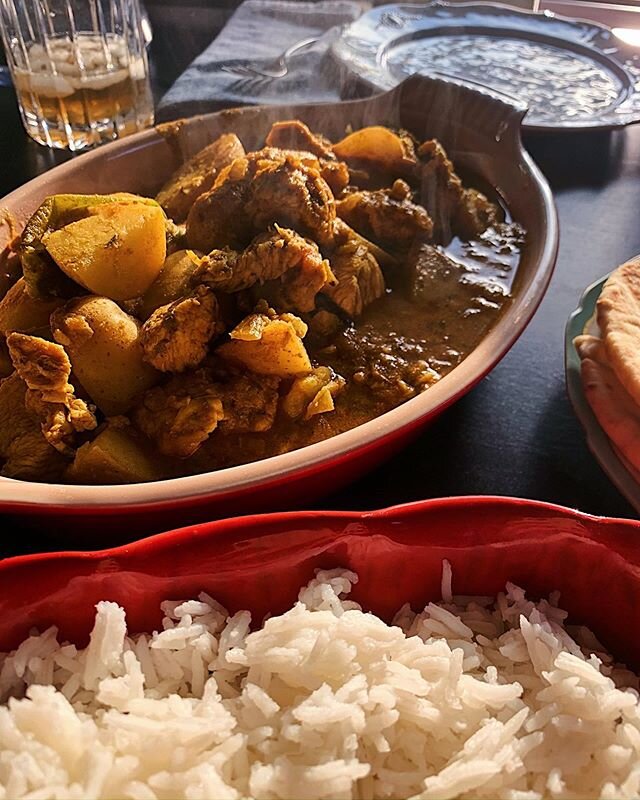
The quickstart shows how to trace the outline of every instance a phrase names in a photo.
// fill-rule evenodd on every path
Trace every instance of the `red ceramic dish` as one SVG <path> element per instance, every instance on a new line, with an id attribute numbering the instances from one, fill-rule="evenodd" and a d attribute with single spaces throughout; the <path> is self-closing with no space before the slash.
<path id="1" fill-rule="evenodd" d="M 520 127 L 525 107 L 513 105 L 487 91 L 473 90 L 441 79 L 413 76 L 391 92 L 373 98 L 337 104 L 285 107 L 250 107 L 192 118 L 172 127 L 143 132 L 84 155 L 41 176 L 0 201 L 0 207 L 9 211 L 22 224 L 48 194 L 63 192 L 93 192 L 130 191 L 153 195 L 179 162 L 225 131 L 234 130 L 249 148 L 259 147 L 274 120 L 297 117 L 336 140 L 348 125 L 388 124 L 407 128 L 423 139 L 433 135 L 442 141 L 455 163 L 497 190 L 512 215 L 528 232 L 514 287 L 513 298 L 492 330 L 464 361 L 428 391 L 385 414 L 350 431 L 302 449 L 246 465 L 178 479 L 123 486 L 68 486 L 0 479 L 0 512 L 47 518 L 47 526 L 67 527 L 93 544 L 100 528 L 112 533 L 115 518 L 120 518 L 133 535 L 228 514 L 303 505 L 312 497 L 346 483 L 397 450 L 453 402 L 472 388 L 505 354 L 525 328 L 543 296 L 552 273 L 558 242 L 557 219 L 550 188 L 521 145 Z M 0 249 L 9 238 L 0 226 Z"/>
<path id="2" fill-rule="evenodd" d="M 282 612 L 296 600 L 298 588 L 312 577 L 315 567 L 346 566 L 361 576 L 353 596 L 367 608 L 387 619 L 406 601 L 416 608 L 440 597 L 442 559 L 452 563 L 454 592 L 494 595 L 510 580 L 524 586 L 533 597 L 561 590 L 561 605 L 571 613 L 571 620 L 589 625 L 616 657 L 640 668 L 640 640 L 636 634 L 640 623 L 640 522 L 598 518 L 550 504 L 509 498 L 465 497 L 426 501 L 371 513 L 307 512 L 252 516 L 215 522 L 158 535 L 129 546 L 92 553 L 58 553 L 12 558 L 0 563 L 0 651 L 15 647 L 33 626 L 59 625 L 61 636 L 83 644 L 92 625 L 95 602 L 111 598 L 125 607 L 131 631 L 149 631 L 160 624 L 160 600 L 194 597 L 204 589 L 233 611 L 249 608 L 258 622 L 267 613 Z"/>

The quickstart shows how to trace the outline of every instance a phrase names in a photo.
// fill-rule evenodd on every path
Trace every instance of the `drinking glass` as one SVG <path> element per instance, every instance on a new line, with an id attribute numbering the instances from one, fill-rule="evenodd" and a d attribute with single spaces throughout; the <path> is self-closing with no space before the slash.
<path id="1" fill-rule="evenodd" d="M 0 0 L 0 23 L 7 60 L 17 95 L 23 122 L 28 134 L 39 143 L 55 148 L 66 148 L 76 151 L 124 136 L 153 124 L 154 116 L 141 11 L 138 0 Z"/>

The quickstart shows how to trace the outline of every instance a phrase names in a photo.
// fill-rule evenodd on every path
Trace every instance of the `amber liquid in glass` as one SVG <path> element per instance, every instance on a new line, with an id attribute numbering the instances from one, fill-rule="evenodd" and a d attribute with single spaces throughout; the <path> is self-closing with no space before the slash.
<path id="1" fill-rule="evenodd" d="M 69 147 L 75 150 L 120 137 L 153 124 L 153 103 L 149 84 L 145 57 L 130 55 L 122 37 L 79 33 L 73 42 L 67 37 L 52 38 L 31 46 L 28 52 L 29 69 L 15 69 L 14 80 L 25 125 L 31 136 L 42 143 L 55 147 Z"/>

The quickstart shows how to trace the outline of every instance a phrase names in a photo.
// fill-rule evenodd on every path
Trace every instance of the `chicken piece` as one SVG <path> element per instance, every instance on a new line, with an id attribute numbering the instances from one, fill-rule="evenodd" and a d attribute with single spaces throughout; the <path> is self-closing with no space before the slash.
<path id="1" fill-rule="evenodd" d="M 7 342 L 11 358 L 15 368 L 30 390 L 41 392 L 44 401 L 59 403 L 65 403 L 70 390 L 68 382 L 71 370 L 71 365 L 66 353 L 62 346 L 34 336 L 14 332 L 8 336 Z"/>
<path id="2" fill-rule="evenodd" d="M 250 220 L 246 214 L 245 207 L 249 184 L 244 178 L 236 180 L 230 179 L 217 183 L 224 173 L 220 174 L 213 189 L 199 196 L 192 206 L 187 217 L 186 230 L 187 242 L 192 249 L 208 252 L 215 248 L 230 247 L 237 249 L 243 248 L 253 233 Z"/>
<path id="3" fill-rule="evenodd" d="M 47 442 L 58 451 L 67 456 L 72 456 L 75 451 L 76 443 L 76 433 L 92 430 L 97 426 L 97 419 L 92 409 L 81 399 L 69 395 L 65 404 L 55 404 L 43 400 L 39 392 L 28 391 L 25 400 L 26 407 L 34 413 L 41 421 L 41 430 Z"/>
<path id="4" fill-rule="evenodd" d="M 351 227 L 341 219 L 337 217 L 334 227 L 334 245 L 336 248 L 353 240 L 357 240 L 361 244 L 371 253 L 381 267 L 387 267 L 392 269 L 398 266 L 400 260 L 367 239 Z"/>
<path id="5" fill-rule="evenodd" d="M 235 292 L 247 289 L 257 283 L 281 279 L 283 291 L 291 306 L 301 311 L 313 310 L 315 296 L 324 286 L 335 284 L 335 279 L 328 261 L 322 257 L 316 244 L 293 231 L 276 225 L 274 233 L 263 234 L 255 239 L 250 246 L 240 253 L 227 249 L 213 251 L 202 260 L 196 279 L 215 289 L 227 292 Z"/>
<path id="6" fill-rule="evenodd" d="M 242 144 L 235 134 L 228 133 L 221 136 L 196 154 L 179 168 L 157 194 L 156 200 L 174 222 L 181 223 L 186 219 L 190 208 L 200 195 L 211 189 L 220 170 L 236 159 L 246 155 Z"/>
<path id="7" fill-rule="evenodd" d="M 7 292 L 0 301 L 0 334 L 4 337 L 13 332 L 39 332 L 48 330 L 50 314 L 64 302 L 61 298 L 48 298 L 32 297 L 29 293 L 24 278 L 20 278 Z"/>
<path id="8" fill-rule="evenodd" d="M 397 180 L 390 189 L 370 191 L 366 190 L 353 192 L 337 202 L 336 207 L 338 216 L 363 235 L 384 247 L 401 251 L 407 251 L 417 236 L 430 237 L 433 229 L 433 223 L 426 209 L 411 202 L 411 190 L 403 180 Z"/>
<path id="9" fill-rule="evenodd" d="M 198 198 L 190 211 L 187 221 L 187 237 L 191 247 L 205 252 L 226 247 L 241 249 L 258 233 L 264 231 L 276 223 L 310 236 L 321 245 L 333 241 L 333 224 L 335 220 L 335 202 L 330 188 L 321 176 L 319 161 L 312 154 L 282 151 L 272 148 L 265 148 L 233 163 L 219 174 L 212 190 Z"/>
<path id="10" fill-rule="evenodd" d="M 325 180 L 334 196 L 339 197 L 350 183 L 351 177 L 350 171 L 346 163 L 338 160 L 320 159 L 320 175 Z"/>
<path id="11" fill-rule="evenodd" d="M 13 365 L 10 358 L 6 342 L 0 339 L 0 380 L 11 375 L 14 371 Z"/>
<path id="12" fill-rule="evenodd" d="M 261 375 L 273 375 L 284 378 L 305 374 L 311 371 L 311 363 L 302 340 L 307 331 L 307 326 L 302 320 L 292 314 L 279 315 L 261 303 L 257 312 L 246 317 L 230 334 L 231 340 L 217 348 L 217 355 L 234 363 L 239 364 Z"/>
<path id="13" fill-rule="evenodd" d="M 320 176 L 326 181 L 334 195 L 338 195 L 346 188 L 350 181 L 350 173 L 349 168 L 345 162 L 336 160 L 335 156 L 329 157 L 320 157 L 307 150 L 289 149 L 282 149 L 271 147 L 266 147 L 256 153 L 258 165 L 264 166 L 268 160 L 279 162 L 284 158 L 289 158 L 293 161 L 301 163 L 305 168 L 319 172 Z"/>
<path id="14" fill-rule="evenodd" d="M 333 400 L 342 390 L 346 383 L 343 377 L 334 373 L 332 369 L 325 366 L 315 368 L 310 374 L 295 379 L 287 395 L 283 398 L 282 407 L 284 412 L 293 419 L 302 418 L 306 420 L 318 414 L 333 411 L 335 407 Z"/>
<path id="15" fill-rule="evenodd" d="M 331 143 L 328 139 L 311 131 L 308 126 L 299 120 L 287 120 L 277 122 L 273 124 L 265 140 L 265 144 L 270 147 L 293 150 L 301 150 L 309 152 L 320 158 L 335 159 Z"/>
<path id="16" fill-rule="evenodd" d="M 97 422 L 93 409 L 83 400 L 75 397 L 74 388 L 69 382 L 71 367 L 67 354 L 62 346 L 37 337 L 13 332 L 7 339 L 10 357 L 18 374 L 26 383 L 25 406 L 40 419 L 42 433 L 49 444 L 65 455 L 73 455 L 76 433 L 95 429 Z"/>
<path id="17" fill-rule="evenodd" d="M 333 151 L 331 142 L 323 136 L 313 133 L 305 124 L 298 120 L 275 122 L 265 140 L 267 146 L 293 151 L 298 150 L 310 153 L 318 158 L 320 173 L 336 197 L 349 185 L 350 177 L 348 166 L 342 161 L 338 161 Z"/>
<path id="18" fill-rule="evenodd" d="M 278 389 L 280 379 L 274 376 L 266 375 L 260 375 L 250 372 L 245 373 L 231 380 L 222 387 L 222 399 L 224 416 L 219 425 L 220 433 L 244 433 L 263 432 L 268 430 L 272 427 L 275 420 L 279 398 Z"/>
<path id="19" fill-rule="evenodd" d="M 133 420 L 143 434 L 155 443 L 159 451 L 168 456 L 185 458 L 193 454 L 215 429 L 224 416 L 220 385 L 212 382 L 206 369 L 173 377 L 166 385 L 152 388 L 145 393 L 140 404 L 133 412 Z"/>
<path id="20" fill-rule="evenodd" d="M 25 404 L 26 385 L 15 370 L 10 376 L 0 381 L 0 457 L 5 458 L 14 439 L 34 429 L 40 434 L 39 425 L 34 415 L 27 410 Z"/>
<path id="21" fill-rule="evenodd" d="M 503 216 L 499 207 L 492 203 L 480 192 L 471 188 L 464 188 L 461 181 L 441 144 L 434 139 L 422 144 L 418 151 L 420 159 L 419 173 L 421 177 L 421 198 L 434 223 L 433 239 L 440 244 L 448 244 L 454 235 L 466 240 L 479 236 L 489 227 L 503 221 Z"/>
<path id="22" fill-rule="evenodd" d="M 36 428 L 15 439 L 9 449 L 4 465 L 0 471 L 0 475 L 7 478 L 45 482 L 56 482 L 62 479 L 64 471 L 68 464 L 67 459 L 57 450 L 52 447 L 43 436 L 40 430 Z"/>
<path id="23" fill-rule="evenodd" d="M 127 308 L 127 304 L 123 304 L 126 311 L 144 321 L 150 317 L 153 312 L 160 307 L 171 303 L 189 293 L 196 286 L 195 277 L 197 270 L 199 254 L 189 250 L 179 250 L 168 256 L 159 275 L 144 296 L 133 301 L 133 308 Z"/>
<path id="24" fill-rule="evenodd" d="M 184 222 L 177 224 L 167 216 L 165 223 L 166 252 L 168 256 L 186 247 L 186 223 Z"/>
<path id="25" fill-rule="evenodd" d="M 465 272 L 463 265 L 452 259 L 441 247 L 420 241 L 413 247 L 408 256 L 406 273 L 407 281 L 406 289 L 411 298 L 430 311 L 441 313 L 444 318 L 444 312 L 452 307 L 466 309 L 468 300 L 466 296 L 460 297 L 460 284 Z"/>
<path id="26" fill-rule="evenodd" d="M 165 372 L 182 372 L 198 365 L 206 356 L 210 339 L 216 334 L 224 332 L 224 325 L 221 320 L 217 301 L 213 292 L 205 286 L 199 286 L 190 294 L 157 309 L 144 324 L 141 331 L 141 342 L 144 360 L 159 370 Z"/>
<path id="27" fill-rule="evenodd" d="M 412 200 L 412 190 L 408 183 L 401 179 L 396 179 L 388 190 L 388 194 L 390 198 L 399 202 Z"/>
<path id="28" fill-rule="evenodd" d="M 257 172 L 252 182 L 246 209 L 253 221 L 254 229 L 263 230 L 275 223 L 290 227 L 313 238 L 320 246 L 332 244 L 333 238 L 333 226 L 336 216 L 336 209 L 334 197 L 327 183 L 322 177 L 319 170 L 304 163 L 299 156 L 287 155 L 282 162 L 274 161 Z"/>
<path id="29" fill-rule="evenodd" d="M 324 293 L 343 311 L 351 318 L 359 316 L 367 305 L 383 295 L 385 291 L 385 280 L 379 265 L 375 258 L 363 244 L 355 238 L 352 238 L 335 250 L 331 259 L 332 267 L 338 281 L 336 286 L 325 289 Z"/>
<path id="30" fill-rule="evenodd" d="M 316 297 L 320 291 L 337 285 L 337 279 L 333 272 L 327 259 L 322 259 L 312 263 L 307 263 L 298 270 L 292 270 L 286 273 L 276 287 L 276 291 L 272 295 L 275 304 L 282 310 L 291 309 L 303 313 L 314 310 Z"/>
<path id="31" fill-rule="evenodd" d="M 456 234 L 465 241 L 476 238 L 486 231 L 490 227 L 494 226 L 504 221 L 504 216 L 497 205 L 489 201 L 485 195 L 475 189 L 469 188 L 463 190 L 461 198 L 453 219 L 453 229 Z"/>
<path id="32" fill-rule="evenodd" d="M 502 282 L 493 280 L 491 272 L 479 274 L 473 266 L 453 259 L 441 247 L 417 242 L 408 257 L 403 275 L 404 282 L 403 293 L 420 307 L 428 318 L 443 319 L 456 330 L 457 348 L 450 348 L 450 342 L 443 341 L 438 345 L 430 347 L 429 356 L 436 362 L 455 364 L 459 363 L 459 353 L 467 351 L 477 342 L 481 341 L 495 323 L 502 309 L 509 301 L 509 293 Z M 496 265 L 494 274 L 500 272 L 500 267 Z"/>
<path id="33" fill-rule="evenodd" d="M 184 458 L 192 455 L 215 429 L 219 429 L 221 433 L 246 433 L 267 431 L 272 427 L 277 413 L 279 379 L 273 376 L 250 373 L 224 375 L 224 369 L 220 380 L 216 380 L 208 368 L 171 378 L 165 386 L 152 389 L 144 395 L 141 406 L 134 412 L 134 421 L 142 432 L 155 443 L 164 455 Z"/>
<path id="34" fill-rule="evenodd" d="M 323 308 L 308 316 L 308 326 L 309 324 L 308 336 L 312 343 L 312 347 L 317 349 L 325 347 L 336 334 L 343 329 L 345 324 L 344 320 L 335 314 Z"/>
<path id="35" fill-rule="evenodd" d="M 441 144 L 436 140 L 430 140 L 425 142 L 419 147 L 421 188 L 420 198 L 423 204 L 433 221 L 433 238 L 437 243 L 448 244 L 454 234 L 454 228 L 453 219 L 462 200 L 463 194 L 463 188 L 461 180 L 455 172 L 454 167 Z"/>
<path id="36" fill-rule="evenodd" d="M 5 460 L 0 473 L 4 477 L 27 480 L 54 481 L 60 479 L 68 463 L 67 459 L 47 442 L 42 433 L 39 421 L 35 414 L 26 408 L 25 397 L 28 391 L 27 386 L 15 371 L 7 378 L 0 382 L 0 457 Z"/>
<path id="37" fill-rule="evenodd" d="M 301 164 L 303 167 L 319 171 L 321 164 L 320 159 L 315 155 L 309 151 L 296 149 L 286 149 L 266 146 L 260 150 L 248 155 L 249 169 L 250 173 L 254 177 L 260 172 L 275 163 L 280 163 L 284 160 L 289 159 L 297 164 Z"/>
<path id="38" fill-rule="evenodd" d="M 335 314 L 325 309 L 320 309 L 310 318 L 309 331 L 315 336 L 321 338 L 329 338 L 340 330 L 343 326 L 342 320 Z"/>

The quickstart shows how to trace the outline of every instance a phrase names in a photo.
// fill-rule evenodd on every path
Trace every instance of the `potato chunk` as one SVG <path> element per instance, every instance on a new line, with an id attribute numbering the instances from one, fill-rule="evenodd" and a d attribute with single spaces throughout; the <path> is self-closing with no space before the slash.
<path id="1" fill-rule="evenodd" d="M 308 373 L 311 369 L 311 363 L 302 340 L 307 330 L 306 324 L 297 317 L 291 314 L 277 315 L 270 309 L 263 313 L 255 313 L 242 320 L 230 334 L 231 340 L 218 348 L 216 352 L 222 357 L 243 365 L 254 372 L 266 375 L 274 375 L 284 378 Z"/>
<path id="2" fill-rule="evenodd" d="M 118 203 L 150 205 L 157 208 L 158 204 L 154 200 L 127 193 L 116 193 L 104 195 L 60 194 L 47 197 L 27 222 L 20 238 L 19 247 L 25 281 L 32 296 L 48 297 L 52 295 L 69 298 L 77 294 L 74 282 L 60 270 L 46 250 L 44 241 L 50 233 L 89 215 L 98 205 Z"/>
<path id="3" fill-rule="evenodd" d="M 63 303 L 62 299 L 53 297 L 49 299 L 37 297 L 30 297 L 24 279 L 20 278 L 9 290 L 0 302 L 0 334 L 5 336 L 12 332 L 20 332 L 25 333 L 49 328 L 49 320 L 51 313 Z"/>
<path id="4" fill-rule="evenodd" d="M 91 292 L 122 301 L 143 295 L 159 275 L 166 257 L 165 215 L 159 206 L 134 203 L 110 203 L 88 208 L 89 216 L 71 223 L 46 235 L 44 243 L 48 252 L 66 275 Z"/>
<path id="5" fill-rule="evenodd" d="M 282 407 L 285 413 L 292 418 L 303 418 L 307 420 L 318 414 L 329 412 L 335 410 L 334 399 L 342 390 L 346 383 L 343 377 L 334 373 L 332 369 L 324 365 L 315 369 L 307 375 L 301 376 L 295 379 L 289 391 L 283 400 Z"/>
<path id="6" fill-rule="evenodd" d="M 379 126 L 369 126 L 356 131 L 348 135 L 339 142 L 333 146 L 333 151 L 337 157 L 345 160 L 368 161 L 395 172 L 399 175 L 405 174 L 413 168 L 416 162 L 415 149 L 410 137 L 406 134 L 397 133 L 385 127 Z"/>
<path id="7" fill-rule="evenodd" d="M 130 407 L 135 397 L 156 383 L 160 374 L 144 362 L 140 336 L 140 325 L 138 321 L 124 312 L 116 303 L 105 297 L 85 297 L 72 300 L 52 315 L 52 329 L 55 340 L 64 346 L 69 356 L 74 374 L 96 405 L 108 416 L 125 413 Z"/>
<path id="8" fill-rule="evenodd" d="M 157 456 L 153 454 L 126 429 L 108 426 L 95 438 L 78 449 L 75 459 L 66 472 L 67 480 L 77 484 L 119 484 L 145 482 L 160 479 L 162 475 Z"/>

